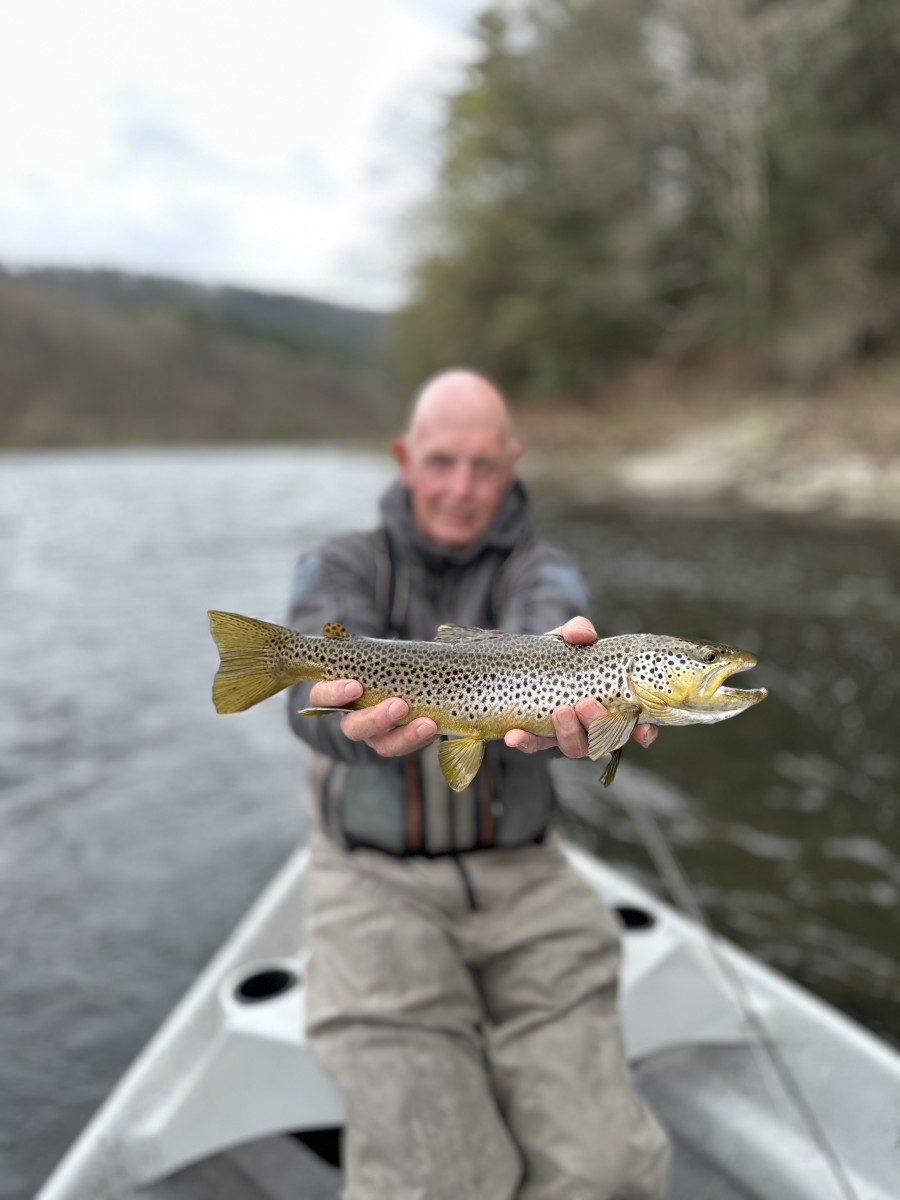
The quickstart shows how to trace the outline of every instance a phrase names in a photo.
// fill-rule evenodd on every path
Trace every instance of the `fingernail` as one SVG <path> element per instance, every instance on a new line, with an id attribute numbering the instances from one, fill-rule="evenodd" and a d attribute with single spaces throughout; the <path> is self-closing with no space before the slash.
<path id="1" fill-rule="evenodd" d="M 416 724 L 415 732 L 419 737 L 424 738 L 433 736 L 434 730 L 431 722 L 427 719 L 423 719 Z"/>
<path id="2" fill-rule="evenodd" d="M 345 699 L 350 700 L 358 698 L 362 693 L 361 685 L 355 681 L 348 681 L 344 686 L 343 693 Z"/>
<path id="3" fill-rule="evenodd" d="M 394 700 L 390 705 L 388 711 L 389 716 L 395 721 L 400 719 L 407 713 L 407 706 L 405 702 L 401 700 Z"/>

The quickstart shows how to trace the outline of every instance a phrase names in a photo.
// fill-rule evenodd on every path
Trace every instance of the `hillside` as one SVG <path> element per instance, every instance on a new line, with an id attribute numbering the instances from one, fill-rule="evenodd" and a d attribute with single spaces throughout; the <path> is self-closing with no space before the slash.
<path id="1" fill-rule="evenodd" d="M 0 271 L 0 444 L 11 446 L 79 445 L 118 442 L 264 440 L 288 438 L 328 438 L 380 434 L 393 428 L 398 418 L 384 345 L 387 320 L 379 314 L 294 297 L 234 288 L 215 288 L 107 271 L 41 270 L 18 275 Z"/>

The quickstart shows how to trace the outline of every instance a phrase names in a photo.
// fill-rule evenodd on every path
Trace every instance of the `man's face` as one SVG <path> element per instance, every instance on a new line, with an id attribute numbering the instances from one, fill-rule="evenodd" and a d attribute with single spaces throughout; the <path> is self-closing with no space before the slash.
<path id="1" fill-rule="evenodd" d="M 401 478 L 410 492 L 414 520 L 421 533 L 433 542 L 454 547 L 464 547 L 477 539 L 491 523 L 512 481 L 512 467 L 519 450 L 491 425 L 437 427 L 432 425 L 394 443 L 394 452 L 400 467 Z"/>

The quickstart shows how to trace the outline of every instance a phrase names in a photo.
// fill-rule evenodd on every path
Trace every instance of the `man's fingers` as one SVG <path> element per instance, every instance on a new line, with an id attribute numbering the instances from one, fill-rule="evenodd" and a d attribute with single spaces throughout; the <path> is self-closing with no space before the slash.
<path id="1" fill-rule="evenodd" d="M 507 732 L 504 739 L 506 745 L 529 754 L 556 747 L 557 743 L 556 738 L 536 735 L 520 729 L 514 729 Z"/>
<path id="2" fill-rule="evenodd" d="M 310 705 L 314 707 L 332 707 L 339 708 L 351 703 L 360 697 L 363 691 L 362 685 L 357 680 L 339 680 L 335 681 L 321 681 L 316 683 L 310 691 Z"/>
<path id="3" fill-rule="evenodd" d="M 428 718 L 420 718 L 408 724 L 367 740 L 368 744 L 381 755 L 386 757 L 403 756 L 414 752 L 431 743 L 437 735 L 437 727 L 434 721 Z"/>
<path id="4" fill-rule="evenodd" d="M 588 745 L 586 730 L 575 707 L 569 706 L 561 706 L 554 710 L 551 717 L 556 733 L 556 738 L 559 748 L 566 757 L 573 758 L 582 758 L 587 752 Z"/>
<path id="5" fill-rule="evenodd" d="M 394 697 L 385 700 L 376 705 L 344 715 L 341 720 L 342 732 L 352 741 L 368 741 L 394 729 L 408 713 L 408 704 L 401 699 Z"/>
<path id="6" fill-rule="evenodd" d="M 409 707 L 406 701 L 396 697 L 387 699 L 372 707 L 343 715 L 341 719 L 341 729 L 350 740 L 365 742 L 383 756 L 390 757 L 412 753 L 432 741 L 437 734 L 437 727 L 434 721 L 425 717 L 419 718 L 405 725 L 398 725 L 408 715 Z"/>
<path id="7" fill-rule="evenodd" d="M 597 640 L 597 634 L 592 622 L 587 617 L 579 616 L 569 620 L 563 625 L 549 632 L 561 635 L 568 642 L 575 644 L 588 644 Z"/>
<path id="8" fill-rule="evenodd" d="M 648 724 L 636 725 L 631 736 L 636 741 L 644 748 L 648 748 L 656 740 L 659 731 L 657 726 Z"/>
<path id="9" fill-rule="evenodd" d="M 608 710 L 594 698 L 585 698 L 578 701 L 575 706 L 561 706 L 554 710 L 551 717 L 557 737 L 546 737 L 535 735 L 519 729 L 509 731 L 504 740 L 508 746 L 530 753 L 556 747 L 566 756 L 572 758 L 583 758 L 588 752 L 588 729 L 594 720 L 607 714 Z M 646 749 L 656 740 L 658 729 L 653 725 L 636 725 L 630 736 Z"/>

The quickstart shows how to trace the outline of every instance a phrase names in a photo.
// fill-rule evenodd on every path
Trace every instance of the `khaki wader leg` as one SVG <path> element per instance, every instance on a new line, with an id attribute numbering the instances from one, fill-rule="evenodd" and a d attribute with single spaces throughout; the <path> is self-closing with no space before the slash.
<path id="1" fill-rule="evenodd" d="M 614 919 L 551 839 L 547 845 L 463 856 L 478 907 L 471 911 L 457 866 L 449 860 L 395 860 L 370 851 L 348 855 L 317 839 L 312 855 L 308 1026 L 312 1048 L 342 1090 L 347 1107 L 345 1200 L 659 1200 L 665 1194 L 669 1153 L 667 1138 L 633 1088 L 625 1059 L 615 998 L 620 939 Z"/>
<path id="2" fill-rule="evenodd" d="M 451 862 L 396 861 L 370 852 L 356 852 L 349 863 L 343 853 L 321 843 L 314 848 L 310 879 L 310 964 L 308 986 L 308 1033 L 313 1051 L 340 1088 L 348 1111 L 343 1150 L 346 1181 L 343 1200 L 514 1200 L 521 1172 L 520 1157 L 499 1115 L 486 1070 L 479 1030 L 484 1018 L 479 995 L 447 932 L 449 911 L 466 906 L 459 875 Z M 385 879 L 417 876 L 415 903 Z"/>
<path id="3" fill-rule="evenodd" d="M 503 1116 L 523 1153 L 525 1172 L 518 1200 L 638 1200 L 659 1200 L 667 1194 L 670 1153 L 667 1137 L 633 1086 L 623 1044 L 616 1000 L 620 937 L 614 917 L 553 843 L 525 877 L 526 885 L 512 904 L 493 903 L 495 888 L 503 886 L 502 873 L 472 861 L 472 883 L 488 914 L 479 935 L 483 957 L 477 974 L 489 1018 L 487 1051 Z"/>

